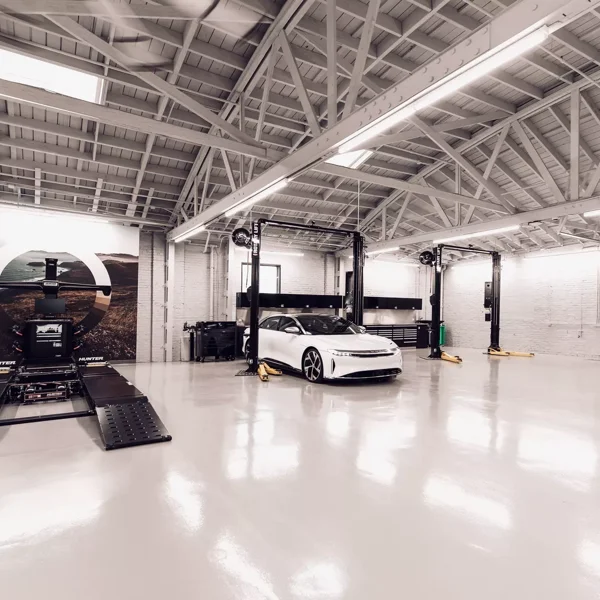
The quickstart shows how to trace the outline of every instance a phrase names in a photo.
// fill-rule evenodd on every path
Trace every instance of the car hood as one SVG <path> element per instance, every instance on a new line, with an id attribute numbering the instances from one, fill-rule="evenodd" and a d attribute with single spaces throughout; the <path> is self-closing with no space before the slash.
<path id="1" fill-rule="evenodd" d="M 365 334 L 350 335 L 316 335 L 308 336 L 316 341 L 324 348 L 339 350 L 382 350 L 397 346 L 390 340 L 380 336 Z"/>

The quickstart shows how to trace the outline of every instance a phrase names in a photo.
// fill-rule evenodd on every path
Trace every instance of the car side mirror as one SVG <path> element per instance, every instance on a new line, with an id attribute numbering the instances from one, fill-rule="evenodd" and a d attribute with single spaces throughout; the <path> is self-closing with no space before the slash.
<path id="1" fill-rule="evenodd" d="M 366 327 L 362 326 L 358 326 L 358 329 L 361 334 L 363 334 L 367 333 L 367 331 Z"/>
<path id="2" fill-rule="evenodd" d="M 300 329 L 297 326 L 293 325 L 285 328 L 283 331 L 288 334 L 296 335 L 300 335 L 301 333 Z"/>

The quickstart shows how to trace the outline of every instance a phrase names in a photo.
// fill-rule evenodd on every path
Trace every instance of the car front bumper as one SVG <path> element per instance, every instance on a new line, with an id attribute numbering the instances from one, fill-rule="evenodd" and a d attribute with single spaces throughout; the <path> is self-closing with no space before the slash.
<path id="1" fill-rule="evenodd" d="M 324 358 L 324 375 L 326 379 L 359 379 L 380 378 L 394 376 L 402 372 L 402 354 L 400 353 L 394 355 L 373 357 L 367 356 L 362 357 L 348 356 L 336 356 L 326 352 Z"/>

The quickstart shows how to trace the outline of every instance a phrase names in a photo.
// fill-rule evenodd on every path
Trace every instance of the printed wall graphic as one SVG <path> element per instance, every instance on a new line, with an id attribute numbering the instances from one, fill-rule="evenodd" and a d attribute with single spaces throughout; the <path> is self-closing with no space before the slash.
<path id="1" fill-rule="evenodd" d="M 14 320 L 20 323 L 29 318 L 41 318 L 35 312 L 35 299 L 43 296 L 40 292 L 1 289 L 2 281 L 32 281 L 44 279 L 45 257 L 58 258 L 58 277 L 59 281 L 113 285 L 108 312 L 99 325 L 86 335 L 82 354 L 116 360 L 135 359 L 136 351 L 139 242 L 139 229 L 100 222 L 83 217 L 57 216 L 21 211 L 0 209 L 0 307 Z M 66 316 L 78 323 L 88 314 L 94 304 L 96 293 L 91 291 L 63 291 L 59 296 L 66 300 L 67 310 Z M 14 338 L 10 332 L 0 330 L 0 359 L 10 358 Z"/>

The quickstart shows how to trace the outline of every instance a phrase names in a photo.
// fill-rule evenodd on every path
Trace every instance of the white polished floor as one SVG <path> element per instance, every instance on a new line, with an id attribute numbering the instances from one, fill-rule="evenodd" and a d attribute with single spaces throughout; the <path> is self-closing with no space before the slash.
<path id="1" fill-rule="evenodd" d="M 392 384 L 315 386 L 291 376 L 265 383 L 253 378 L 234 378 L 235 364 L 146 364 L 121 368 L 148 395 L 173 436 L 172 443 L 107 452 L 100 448 L 93 420 L 57 421 L 0 429 L 0 595 L 8 600 L 159 600 L 391 599 L 422 600 L 580 600 L 600 597 L 600 363 L 569 357 L 489 358 L 478 351 L 462 351 L 464 365 L 419 360 L 413 350 L 405 353 L 405 374 Z"/>

